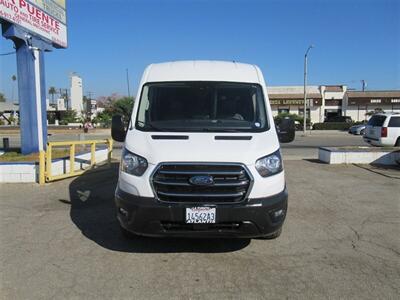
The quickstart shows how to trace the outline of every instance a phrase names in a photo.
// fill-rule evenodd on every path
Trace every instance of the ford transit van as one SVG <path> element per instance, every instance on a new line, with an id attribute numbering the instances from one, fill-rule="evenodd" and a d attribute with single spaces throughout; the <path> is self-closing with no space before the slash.
<path id="1" fill-rule="evenodd" d="M 268 97 L 267 87 L 258 66 L 233 62 L 209 61 L 181 61 L 149 65 L 145 70 L 139 87 L 131 118 L 126 125 L 120 116 L 114 116 L 112 122 L 112 136 L 117 141 L 124 142 L 118 183 L 115 194 L 117 212 L 122 231 L 127 235 L 190 237 L 246 237 L 275 238 L 280 235 L 287 211 L 288 196 L 279 141 L 288 143 L 294 139 L 294 123 L 290 120 L 283 120 L 279 127 L 275 126 Z"/>

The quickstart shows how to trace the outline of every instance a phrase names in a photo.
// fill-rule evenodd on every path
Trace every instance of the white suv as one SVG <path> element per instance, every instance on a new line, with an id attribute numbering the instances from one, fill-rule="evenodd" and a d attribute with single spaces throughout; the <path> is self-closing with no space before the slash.
<path id="1" fill-rule="evenodd" d="M 364 140 L 365 141 L 372 145 L 379 146 L 400 146 L 400 114 L 396 113 L 394 114 L 380 113 L 372 116 L 367 124 L 365 129 Z"/>

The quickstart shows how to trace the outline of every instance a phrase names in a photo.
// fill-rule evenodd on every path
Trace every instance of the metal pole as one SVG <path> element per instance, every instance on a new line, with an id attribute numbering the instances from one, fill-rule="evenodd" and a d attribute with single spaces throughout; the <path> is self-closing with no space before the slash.
<path id="1" fill-rule="evenodd" d="M 306 105 L 307 93 L 306 89 L 307 83 L 307 59 L 308 49 L 305 55 L 304 60 L 304 103 L 303 120 L 303 131 L 304 137 L 306 134 Z"/>
<path id="2" fill-rule="evenodd" d="M 314 45 L 310 45 L 307 50 L 304 57 L 304 103 L 303 122 L 303 133 L 304 137 L 306 134 L 306 123 L 307 113 L 306 115 L 307 109 L 307 102 L 306 104 L 307 96 L 307 89 L 306 91 L 307 85 L 307 65 L 308 53 L 310 50 L 310 49 L 314 47 Z"/>

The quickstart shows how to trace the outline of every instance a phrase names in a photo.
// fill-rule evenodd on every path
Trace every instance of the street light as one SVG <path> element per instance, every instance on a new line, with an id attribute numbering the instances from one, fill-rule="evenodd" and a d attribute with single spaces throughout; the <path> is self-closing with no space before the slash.
<path id="1" fill-rule="evenodd" d="M 306 110 L 307 106 L 306 105 L 307 93 L 306 89 L 307 83 L 307 61 L 308 53 L 312 47 L 313 49 L 314 47 L 314 45 L 310 45 L 307 50 L 304 57 L 304 102 L 303 121 L 303 134 L 306 135 Z M 310 112 L 310 118 L 311 116 L 311 110 Z"/>

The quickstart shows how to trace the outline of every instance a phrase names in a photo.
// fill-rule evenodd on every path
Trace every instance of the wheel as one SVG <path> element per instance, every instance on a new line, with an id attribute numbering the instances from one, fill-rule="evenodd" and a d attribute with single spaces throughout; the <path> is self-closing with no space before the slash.
<path id="1" fill-rule="evenodd" d="M 365 131 L 365 129 L 363 129 L 360 131 L 360 135 L 364 135 Z"/>
<path id="2" fill-rule="evenodd" d="M 129 231 L 120 225 L 119 224 L 120 230 L 121 232 L 124 237 L 128 239 L 132 239 L 136 237 L 137 236 L 133 233 Z"/>
<path id="3" fill-rule="evenodd" d="M 399 136 L 395 144 L 396 147 L 400 147 L 400 138 Z"/>
<path id="4" fill-rule="evenodd" d="M 282 227 L 280 228 L 275 232 L 266 236 L 259 238 L 265 240 L 270 240 L 278 238 L 281 235 L 282 231 Z"/>

